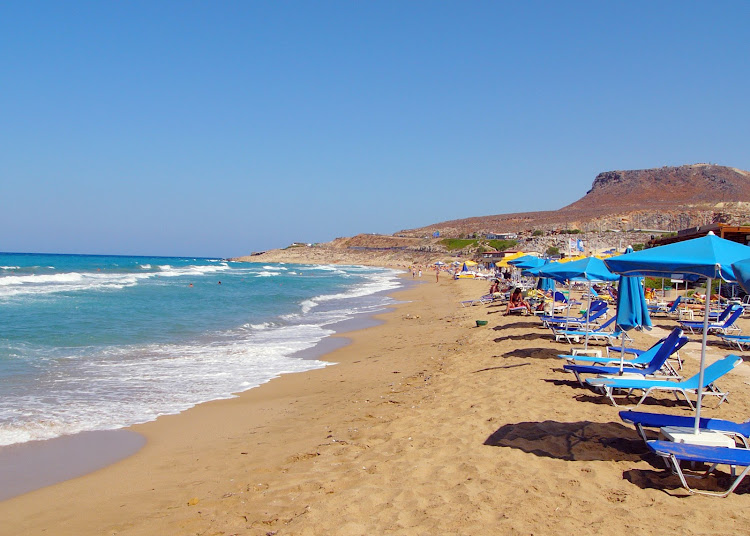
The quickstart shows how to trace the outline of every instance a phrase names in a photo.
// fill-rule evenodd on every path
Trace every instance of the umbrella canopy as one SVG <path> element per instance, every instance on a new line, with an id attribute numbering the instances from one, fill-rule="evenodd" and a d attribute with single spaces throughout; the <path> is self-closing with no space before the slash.
<path id="1" fill-rule="evenodd" d="M 618 279 L 618 276 L 609 271 L 602 260 L 592 257 L 588 257 L 565 263 L 556 262 L 541 267 L 536 270 L 539 276 L 549 277 L 557 281 L 564 282 L 565 280 L 574 281 L 587 281 L 589 285 L 587 316 L 587 325 L 584 348 L 587 349 L 589 337 L 588 334 L 588 319 L 590 314 L 591 302 L 591 283 L 595 281 L 614 281 Z"/>
<path id="2" fill-rule="evenodd" d="M 506 255 L 500 261 L 496 263 L 496 266 L 500 268 L 506 268 L 512 265 L 511 262 L 518 259 L 522 257 L 530 256 L 522 252 L 518 252 Z"/>
<path id="3" fill-rule="evenodd" d="M 583 280 L 591 282 L 598 281 L 616 281 L 619 277 L 610 271 L 601 259 L 593 257 L 588 257 L 578 260 L 565 263 L 551 263 L 537 271 L 540 276 L 550 277 L 558 281 L 570 280 L 575 281 L 581 281 Z"/>
<path id="4" fill-rule="evenodd" d="M 606 259 L 603 261 L 611 271 L 620 274 L 659 277 L 671 277 L 675 279 L 695 279 L 695 276 L 714 279 L 720 278 L 726 281 L 735 281 L 731 263 L 750 258 L 750 247 L 718 237 L 711 233 L 703 237 L 670 244 Z"/>
<path id="5" fill-rule="evenodd" d="M 750 293 L 750 258 L 744 260 L 736 262 L 732 264 L 733 273 L 737 281 L 746 293 Z"/>
<path id="6" fill-rule="evenodd" d="M 697 277 L 705 277 L 707 281 L 707 298 L 705 302 L 704 320 L 695 421 L 694 432 L 699 434 L 699 429 L 702 400 L 709 312 L 709 299 L 712 280 L 718 278 L 728 281 L 735 281 L 731 264 L 750 258 L 750 247 L 718 237 L 710 232 L 706 236 L 606 259 L 605 263 L 613 272 L 625 275 L 649 276 L 691 280 Z"/>
<path id="7" fill-rule="evenodd" d="M 620 372 L 622 373 L 624 362 L 624 342 L 625 332 L 636 328 L 643 327 L 650 329 L 652 325 L 642 283 L 642 278 L 633 276 L 621 276 L 618 283 L 618 290 L 616 304 L 617 310 L 615 323 L 617 328 L 622 331 L 622 344 L 620 368 Z M 628 247 L 625 253 L 633 253 L 633 249 Z"/>
<path id="8" fill-rule="evenodd" d="M 441 266 L 445 265 L 445 263 L 441 261 L 438 261 L 434 263 L 437 266 Z"/>
<path id="9" fill-rule="evenodd" d="M 525 256 L 514 259 L 508 261 L 508 264 L 520 269 L 524 269 L 535 268 L 545 264 L 545 260 L 538 257 L 530 255 Z"/>

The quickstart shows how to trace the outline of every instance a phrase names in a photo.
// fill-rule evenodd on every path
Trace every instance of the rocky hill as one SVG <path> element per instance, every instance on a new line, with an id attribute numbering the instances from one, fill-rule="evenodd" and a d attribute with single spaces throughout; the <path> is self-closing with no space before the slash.
<path id="1" fill-rule="evenodd" d="M 530 212 L 477 217 L 438 223 L 421 228 L 400 231 L 399 236 L 425 236 L 437 231 L 446 236 L 462 236 L 474 232 L 521 232 L 528 230 L 580 229 L 585 232 L 606 230 L 653 229 L 669 231 L 715 222 L 737 223 L 750 219 L 750 173 L 739 169 L 709 164 L 694 164 L 684 166 L 639 170 L 602 172 L 595 178 L 591 188 L 581 199 L 556 211 Z"/>
<path id="2" fill-rule="evenodd" d="M 359 235 L 313 246 L 295 246 L 240 259 L 261 262 L 322 262 L 389 265 L 428 264 L 457 253 L 447 251 L 441 240 L 445 238 L 463 238 L 473 234 L 482 235 L 489 233 L 518 233 L 519 249 L 543 253 L 548 247 L 567 248 L 570 232 L 581 232 L 575 237 L 584 241 L 589 248 L 599 250 L 647 241 L 654 234 L 714 223 L 747 224 L 750 220 L 750 173 L 734 168 L 709 164 L 695 164 L 654 169 L 604 172 L 596 176 L 590 189 L 581 199 L 556 211 L 531 212 L 485 216 L 442 222 L 416 229 L 403 230 L 391 236 L 373 235 Z M 441 239 L 431 238 L 437 230 Z M 471 257 L 471 250 L 460 252 Z"/>

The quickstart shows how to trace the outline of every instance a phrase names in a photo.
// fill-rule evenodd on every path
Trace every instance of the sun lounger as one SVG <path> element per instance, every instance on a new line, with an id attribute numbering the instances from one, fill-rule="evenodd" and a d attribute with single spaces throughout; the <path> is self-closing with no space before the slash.
<path id="1" fill-rule="evenodd" d="M 657 343 L 648 350 L 643 350 L 618 346 L 607 346 L 607 355 L 609 359 L 611 359 L 610 355 L 616 357 L 622 352 L 623 348 L 625 353 L 631 353 L 640 356 L 644 352 L 646 352 L 654 348 Z M 683 363 L 678 349 L 670 356 L 668 361 L 676 361 L 676 370 L 682 370 L 682 365 Z M 661 339 L 659 342 L 661 342 L 665 339 Z"/>
<path id="2" fill-rule="evenodd" d="M 539 317 L 545 326 L 548 327 L 548 323 L 552 322 L 556 323 L 575 322 L 586 322 L 586 315 L 585 313 L 579 316 L 565 316 L 543 315 Z M 591 303 L 589 310 L 589 316 L 592 317 L 600 311 L 603 310 L 606 312 L 608 306 L 605 302 L 598 300 Z"/>
<path id="3" fill-rule="evenodd" d="M 617 365 L 619 370 L 619 364 L 621 360 L 620 354 L 622 349 L 619 347 L 607 347 L 607 356 L 600 357 L 576 355 L 558 355 L 559 358 L 565 359 L 572 364 L 585 364 L 611 366 Z M 658 341 L 647 350 L 642 350 L 631 348 L 625 348 L 625 353 L 634 355 L 636 357 L 624 360 L 624 364 L 629 367 L 638 367 L 646 366 L 653 358 L 666 338 L 663 338 Z M 669 358 L 670 360 L 674 355 L 679 353 L 679 349 L 687 343 L 687 339 L 683 338 L 677 348 Z M 673 375 L 677 375 L 676 371 L 672 368 Z M 670 365 L 668 360 L 665 365 Z"/>
<path id="4" fill-rule="evenodd" d="M 737 308 L 725 319 L 723 323 L 709 323 L 707 328 L 708 332 L 717 331 L 727 335 L 730 332 L 739 332 L 740 328 L 733 325 L 742 314 L 745 311 L 741 308 Z M 683 329 L 687 329 L 694 333 L 696 332 L 701 333 L 703 329 L 704 323 L 701 321 L 679 321 L 679 323 Z"/>
<path id="5" fill-rule="evenodd" d="M 651 315 L 658 314 L 666 314 L 667 316 L 671 316 L 676 313 L 677 309 L 681 302 L 682 296 L 678 296 L 674 301 L 670 307 L 666 307 L 661 305 L 648 306 L 649 312 Z"/>
<path id="6" fill-rule="evenodd" d="M 598 340 L 611 341 L 616 340 L 621 334 L 606 330 L 615 322 L 616 318 L 613 316 L 603 324 L 594 329 L 589 331 L 581 330 L 562 329 L 553 325 L 551 325 L 556 341 L 564 339 L 571 344 L 576 343 L 588 335 L 589 341 Z"/>
<path id="7" fill-rule="evenodd" d="M 728 316 L 735 308 L 739 308 L 740 307 L 733 304 L 729 304 L 721 312 L 715 311 L 709 311 L 709 321 L 720 323 L 724 321 Z"/>
<path id="8" fill-rule="evenodd" d="M 643 378 L 654 375 L 661 371 L 666 375 L 673 373 L 673 369 L 664 367 L 669 356 L 678 349 L 682 347 L 688 340 L 679 328 L 675 328 L 665 340 L 658 347 L 652 358 L 647 364 L 634 366 L 623 366 L 622 371 L 624 373 L 641 375 Z M 585 385 L 581 375 L 588 374 L 604 375 L 609 374 L 615 375 L 620 374 L 621 370 L 619 366 L 596 366 L 573 364 L 568 364 L 563 367 L 566 371 L 573 372 L 581 385 Z"/>
<path id="9" fill-rule="evenodd" d="M 541 316 L 540 318 L 545 326 L 552 328 L 553 326 L 561 329 L 572 328 L 582 329 L 588 327 L 597 322 L 600 317 L 606 316 L 608 309 L 605 302 L 597 302 L 603 304 L 595 309 L 593 305 L 588 316 L 585 314 L 578 317 L 557 317 Z"/>
<path id="10" fill-rule="evenodd" d="M 642 403 L 653 391 L 671 391 L 679 401 L 677 394 L 681 392 L 691 409 L 695 409 L 687 391 L 696 392 L 699 386 L 699 374 L 696 375 L 686 380 L 676 381 L 649 379 L 615 378 L 590 378 L 585 381 L 593 387 L 601 389 L 614 405 L 619 406 L 612 395 L 615 390 L 626 390 L 630 393 L 634 390 L 643 391 L 643 395 L 637 403 L 636 407 Z M 714 384 L 715 381 L 726 374 L 743 361 L 737 355 L 730 355 L 720 360 L 715 362 L 707 367 L 704 372 L 704 395 L 714 395 L 720 397 L 719 405 L 726 399 L 729 393 L 720 391 Z"/>
<path id="11" fill-rule="evenodd" d="M 744 350 L 746 346 L 750 346 L 750 335 L 734 335 L 720 333 L 716 335 L 724 342 L 731 347 L 737 346 L 740 351 Z"/>
<path id="12" fill-rule="evenodd" d="M 734 491 L 750 470 L 750 449 L 696 445 L 666 441 L 648 441 L 649 448 L 666 460 L 671 467 L 673 472 L 678 475 L 683 486 L 689 493 L 720 497 L 726 497 Z M 718 465 L 727 465 L 731 467 L 731 473 L 734 479 L 726 492 L 714 492 L 692 488 L 687 484 L 686 476 L 700 476 L 692 474 L 686 475 L 680 465 L 680 461 L 710 464 L 710 466 L 701 477 L 704 478 L 714 471 Z M 735 470 L 737 466 L 746 468 L 737 476 Z"/>
<path id="13" fill-rule="evenodd" d="M 471 300 L 465 300 L 461 302 L 462 307 L 466 307 L 478 305 L 482 305 L 491 303 L 495 301 L 501 301 L 506 297 L 502 294 L 498 295 L 488 294 L 477 299 Z"/>
<path id="14" fill-rule="evenodd" d="M 619 416 L 623 422 L 634 425 L 644 441 L 649 442 L 645 429 L 659 429 L 663 427 L 672 427 L 693 428 L 695 420 L 693 416 L 673 415 L 632 411 L 619 411 Z M 741 442 L 745 448 L 750 447 L 750 420 L 743 423 L 736 423 L 732 421 L 710 418 L 701 418 L 699 422 L 699 429 L 717 431 L 732 437 Z"/>

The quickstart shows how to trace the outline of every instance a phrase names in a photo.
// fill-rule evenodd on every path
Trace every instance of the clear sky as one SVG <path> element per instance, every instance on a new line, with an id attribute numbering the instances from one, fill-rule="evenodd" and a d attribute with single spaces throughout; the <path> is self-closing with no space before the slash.
<path id="1" fill-rule="evenodd" d="M 708 162 L 750 169 L 750 38 L 750 2 L 664 2 L 300 1 L 9 1 L 0 2 L 0 251 L 207 256 L 235 256 L 300 241 L 317 242 L 364 232 L 387 233 L 462 217 L 559 208 L 584 195 L 598 172 Z"/>

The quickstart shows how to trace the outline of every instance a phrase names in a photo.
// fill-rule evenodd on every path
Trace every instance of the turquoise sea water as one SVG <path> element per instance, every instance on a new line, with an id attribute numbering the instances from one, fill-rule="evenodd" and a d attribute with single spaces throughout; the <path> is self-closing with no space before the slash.
<path id="1" fill-rule="evenodd" d="M 401 286 L 396 271 L 356 266 L 269 265 L 225 262 L 217 259 L 19 254 L 0 254 L 0 446 L 84 431 L 112 429 L 155 419 L 159 415 L 176 413 L 199 403 L 227 397 L 259 385 L 283 373 L 303 371 L 325 366 L 324 362 L 294 356 L 333 333 L 332 325 L 359 315 L 379 311 L 393 301 L 383 293 Z"/>

